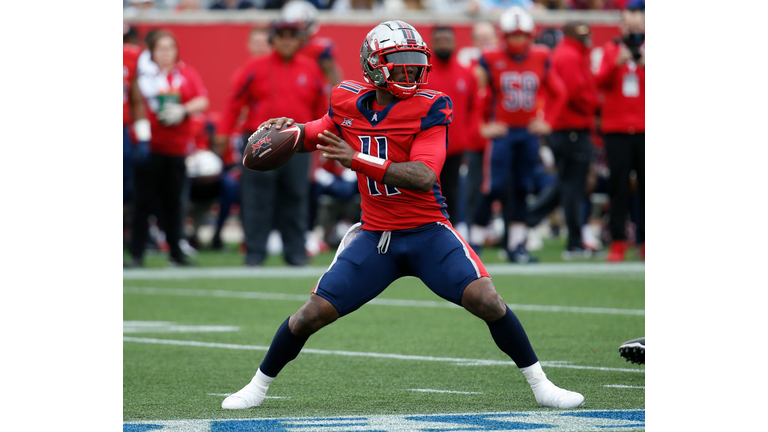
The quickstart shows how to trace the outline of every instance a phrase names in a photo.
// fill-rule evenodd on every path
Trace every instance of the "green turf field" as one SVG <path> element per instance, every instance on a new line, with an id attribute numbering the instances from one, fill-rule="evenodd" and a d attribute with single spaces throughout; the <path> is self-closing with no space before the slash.
<path id="1" fill-rule="evenodd" d="M 451 307 L 414 278 L 402 278 L 385 291 L 378 299 L 404 301 L 371 303 L 313 335 L 298 358 L 287 366 L 270 388 L 267 399 L 261 407 L 247 410 L 225 411 L 219 407 L 226 394 L 239 390 L 253 375 L 279 325 L 302 304 L 318 278 L 285 267 L 285 274 L 275 277 L 212 277 L 178 278 L 183 269 L 175 269 L 174 278 L 165 278 L 161 268 L 124 280 L 123 415 L 125 422 L 152 420 L 268 418 L 320 416 L 352 416 L 386 414 L 481 413 L 541 410 L 522 375 L 496 347 L 484 323 L 460 308 Z M 550 379 L 559 385 L 586 395 L 584 410 L 644 409 L 644 367 L 627 363 L 618 354 L 619 343 L 644 335 L 644 274 L 641 266 L 625 273 L 602 267 L 593 273 L 560 271 L 549 274 L 517 274 L 512 264 L 494 264 L 498 274 L 488 268 L 501 295 L 515 309 Z M 239 265 L 242 259 L 232 252 L 229 259 L 208 260 L 203 254 L 198 257 L 201 266 Z M 328 254 L 314 259 L 313 265 L 327 265 L 332 257 Z M 149 259 L 150 266 L 164 266 L 162 256 Z M 493 264 L 495 254 L 491 252 L 483 260 Z M 269 260 L 278 265 L 279 256 Z"/>

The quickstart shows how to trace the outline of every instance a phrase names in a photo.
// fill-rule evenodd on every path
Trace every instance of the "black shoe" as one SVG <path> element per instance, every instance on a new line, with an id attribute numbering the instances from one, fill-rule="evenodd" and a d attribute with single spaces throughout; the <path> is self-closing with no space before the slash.
<path id="1" fill-rule="evenodd" d="M 285 258 L 286 263 L 290 266 L 301 267 L 306 266 L 308 262 L 308 258 L 305 256 L 300 256 L 302 255 L 298 256 L 286 257 Z"/>
<path id="2" fill-rule="evenodd" d="M 620 355 L 627 360 L 626 361 L 638 364 L 645 364 L 645 339 L 643 336 L 642 338 L 634 339 L 626 342 L 621 345 L 619 349 Z"/>
<path id="3" fill-rule="evenodd" d="M 210 249 L 214 250 L 221 251 L 224 249 L 224 245 L 220 237 L 216 236 L 215 236 L 212 241 L 210 248 Z"/>
<path id="4" fill-rule="evenodd" d="M 175 266 L 182 267 L 193 267 L 198 265 L 184 256 L 182 256 L 182 257 L 170 257 L 169 261 L 169 265 L 175 267 Z"/>
<path id="5" fill-rule="evenodd" d="M 144 264 L 142 259 L 137 258 L 133 258 L 129 261 L 124 261 L 124 262 L 123 268 L 139 268 L 144 267 Z"/>
<path id="6" fill-rule="evenodd" d="M 593 257 L 595 253 L 591 250 L 583 247 L 568 247 L 561 255 L 563 260 L 582 259 L 588 259 Z"/>
<path id="7" fill-rule="evenodd" d="M 246 255 L 245 266 L 250 267 L 261 267 L 265 259 L 265 257 L 256 255 Z"/>
<path id="8" fill-rule="evenodd" d="M 507 250 L 507 255 L 510 262 L 518 263 L 521 264 L 536 263 L 539 261 L 538 257 L 532 256 L 525 248 L 524 244 L 520 244 L 514 251 Z"/>

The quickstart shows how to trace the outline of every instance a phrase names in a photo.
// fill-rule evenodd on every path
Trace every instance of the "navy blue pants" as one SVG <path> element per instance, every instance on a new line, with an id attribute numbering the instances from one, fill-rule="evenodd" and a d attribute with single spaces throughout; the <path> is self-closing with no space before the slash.
<path id="1" fill-rule="evenodd" d="M 541 164 L 539 157 L 539 138 L 533 135 L 525 129 L 517 128 L 510 128 L 508 134 L 503 137 L 492 140 L 490 147 L 486 151 L 484 169 L 484 180 L 482 188 L 483 198 L 475 214 L 473 223 L 485 227 L 490 221 L 491 213 L 490 206 L 493 201 L 500 199 L 505 202 L 505 216 L 506 222 L 524 222 L 527 216 L 526 203 L 526 195 L 533 190 L 536 167 Z"/>
<path id="2" fill-rule="evenodd" d="M 482 263 L 475 253 L 446 220 L 407 230 L 391 231 L 391 237 L 388 242 L 384 232 L 360 230 L 361 223 L 354 225 L 346 234 L 329 269 L 320 279 L 313 292 L 327 300 L 333 305 L 341 316 L 351 313 L 380 294 L 395 280 L 404 276 L 413 276 L 419 278 L 437 295 L 460 306 L 463 292 L 468 284 L 481 277 L 489 277 Z"/>
<path id="3" fill-rule="evenodd" d="M 132 198 L 133 186 L 133 142 L 129 130 L 130 126 L 124 124 L 123 129 L 123 203 L 129 202 Z"/>

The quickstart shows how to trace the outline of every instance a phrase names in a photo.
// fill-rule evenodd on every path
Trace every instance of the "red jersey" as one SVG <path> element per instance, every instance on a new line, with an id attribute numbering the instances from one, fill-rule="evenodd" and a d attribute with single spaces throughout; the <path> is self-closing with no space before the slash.
<path id="1" fill-rule="evenodd" d="M 152 98 L 154 100 L 148 103 L 147 117 L 150 121 L 152 137 L 150 143 L 150 150 L 154 153 L 176 156 L 186 156 L 194 145 L 194 132 L 190 119 L 186 118 L 179 124 L 172 126 L 165 126 L 158 121 L 156 111 L 160 104 L 161 99 L 174 100 L 178 103 L 183 104 L 199 96 L 207 96 L 207 91 L 198 72 L 190 66 L 180 61 L 173 70 L 166 76 L 169 86 L 167 90 Z"/>
<path id="2" fill-rule="evenodd" d="M 330 39 L 322 37 L 315 37 L 310 38 L 300 49 L 298 53 L 312 59 L 318 63 L 323 60 L 328 59 L 334 60 L 335 56 L 336 46 L 334 42 Z"/>
<path id="3" fill-rule="evenodd" d="M 594 124 L 594 116 L 599 104 L 597 96 L 597 87 L 590 68 L 589 48 L 575 40 L 567 37 L 554 49 L 552 57 L 552 67 L 563 80 L 568 93 L 568 100 L 560 115 L 552 126 L 553 130 L 584 129 L 590 130 Z"/>
<path id="4" fill-rule="evenodd" d="M 488 87 L 478 87 L 476 94 L 476 106 L 480 109 L 475 109 L 475 110 L 472 122 L 474 126 L 472 129 L 472 133 L 469 145 L 467 149 L 468 151 L 477 152 L 484 152 L 486 147 L 488 146 L 489 140 L 481 135 L 480 132 L 479 126 L 483 119 L 483 107 L 487 107 Z M 479 65 L 479 58 L 471 60 L 470 68 L 477 83 L 477 76 L 476 69 Z"/>
<path id="5" fill-rule="evenodd" d="M 453 120 L 448 130 L 449 144 L 446 156 L 455 156 L 463 153 L 471 147 L 473 137 L 476 135 L 478 127 L 478 118 L 475 114 L 478 110 L 477 85 L 476 78 L 470 69 L 459 64 L 454 55 L 447 61 L 442 61 L 438 59 L 432 59 L 433 69 L 429 74 L 427 88 L 441 91 L 450 97 L 453 103 Z"/>
<path id="6" fill-rule="evenodd" d="M 123 125 L 127 125 L 132 122 L 130 106 L 130 98 L 131 86 L 137 74 L 137 70 L 138 58 L 142 50 L 137 46 L 129 44 L 123 44 L 123 61 L 124 65 L 123 74 Z"/>
<path id="7" fill-rule="evenodd" d="M 603 57 L 596 79 L 599 89 L 604 92 L 605 98 L 602 110 L 601 129 L 603 133 L 632 133 L 645 131 L 645 67 L 637 65 L 634 61 L 630 60 L 618 67 L 616 63 L 619 50 L 619 41 L 612 41 L 603 46 Z"/>
<path id="8" fill-rule="evenodd" d="M 376 93 L 373 85 L 352 81 L 344 81 L 332 89 L 330 110 L 322 119 L 306 124 L 304 141 L 307 151 L 314 151 L 320 141 L 315 137 L 325 129 L 341 135 L 342 139 L 359 152 L 398 163 L 413 161 L 421 161 L 437 175 L 438 181 L 429 192 L 397 188 L 379 184 L 357 172 L 358 185 L 362 198 L 362 228 L 371 231 L 385 231 L 415 228 L 433 222 L 447 220 L 445 200 L 441 193 L 439 178 L 445 159 L 447 144 L 447 125 L 451 123 L 452 109 L 451 99 L 443 93 L 431 90 L 421 90 L 412 97 L 404 100 L 398 100 L 377 112 L 370 108 Z"/>
<path id="9" fill-rule="evenodd" d="M 220 125 L 219 134 L 229 135 L 234 127 L 244 106 L 248 106 L 248 113 L 242 129 L 247 132 L 255 131 L 261 123 L 269 119 L 283 116 L 292 118 L 299 123 L 306 122 L 319 117 L 327 110 L 328 103 L 324 77 L 317 63 L 305 56 L 297 55 L 287 62 L 276 52 L 252 58 L 235 73 L 231 92 Z"/>
<path id="10" fill-rule="evenodd" d="M 484 68 L 489 78 L 490 92 L 484 112 L 484 119 L 502 122 L 512 127 L 525 128 L 534 117 L 543 117 L 551 126 L 558 117 L 568 97 L 562 80 L 550 66 L 549 48 L 534 44 L 525 55 L 512 56 L 503 48 L 497 48 L 484 51 L 479 61 L 479 65 Z M 545 90 L 547 94 L 542 94 L 541 89 Z"/>

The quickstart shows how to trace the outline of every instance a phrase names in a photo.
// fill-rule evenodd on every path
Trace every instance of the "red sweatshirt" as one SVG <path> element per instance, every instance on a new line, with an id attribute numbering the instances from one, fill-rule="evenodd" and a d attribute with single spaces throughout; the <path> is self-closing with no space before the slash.
<path id="1" fill-rule="evenodd" d="M 568 92 L 568 100 L 561 113 L 552 126 L 554 130 L 584 129 L 591 129 L 594 122 L 594 115 L 599 105 L 595 80 L 590 70 L 590 64 L 589 49 L 576 40 L 566 37 L 561 44 L 556 47 L 552 56 L 552 67 L 562 79 Z"/>
<path id="2" fill-rule="evenodd" d="M 171 126 L 166 126 L 159 122 L 157 114 L 150 109 L 146 110 L 151 127 L 150 151 L 154 153 L 175 156 L 186 156 L 194 146 L 194 134 L 190 118 L 185 118 L 181 123 Z M 207 96 L 207 91 L 198 72 L 189 65 L 179 62 L 176 66 L 167 76 L 169 87 L 168 92 L 159 96 L 176 98 L 177 102 L 183 104 L 199 96 Z"/>
<path id="3" fill-rule="evenodd" d="M 454 55 L 446 62 L 433 58 L 432 60 L 433 70 L 429 73 L 427 85 L 422 88 L 435 90 L 445 93 L 450 97 L 453 103 L 453 119 L 448 129 L 449 146 L 447 150 L 447 156 L 454 156 L 462 154 L 471 147 L 471 141 L 477 134 L 479 118 L 476 114 L 480 107 L 477 97 L 477 84 L 475 76 L 470 69 L 459 64 Z"/>
<path id="4" fill-rule="evenodd" d="M 645 131 L 645 67 L 637 65 L 634 61 L 630 60 L 620 66 L 616 65 L 620 42 L 614 41 L 603 45 L 604 52 L 599 72 L 596 76 L 597 83 L 599 90 L 605 93 L 605 100 L 602 111 L 602 133 L 637 133 Z"/>
<path id="5" fill-rule="evenodd" d="M 302 55 L 295 55 L 290 61 L 285 61 L 278 53 L 274 52 L 251 59 L 241 68 L 236 71 L 233 79 L 231 92 L 217 133 L 227 135 L 231 133 L 243 107 L 248 106 L 248 113 L 243 127 L 244 131 L 255 131 L 264 120 L 283 116 L 292 118 L 298 123 L 304 123 L 322 117 L 329 107 L 329 101 L 325 89 L 324 77 L 316 61 Z"/>

